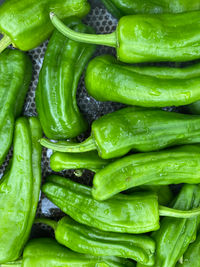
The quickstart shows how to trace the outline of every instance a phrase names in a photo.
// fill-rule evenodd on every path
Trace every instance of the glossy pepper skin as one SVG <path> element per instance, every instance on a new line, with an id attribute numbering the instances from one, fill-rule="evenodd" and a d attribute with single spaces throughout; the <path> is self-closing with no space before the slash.
<path id="1" fill-rule="evenodd" d="M 147 185 L 164 185 L 185 183 L 192 184 L 196 184 L 200 183 L 200 148 L 196 145 L 187 145 L 156 152 L 134 154 L 123 158 L 111 163 L 99 172 L 95 174 L 93 182 L 93 189 L 92 193 L 94 198 L 97 200 L 105 200 L 120 192 L 136 186 Z"/>
<path id="2" fill-rule="evenodd" d="M 87 45 L 72 41 L 65 37 L 55 29 L 48 45 L 43 64 L 39 77 L 39 80 L 36 92 L 36 105 L 42 127 L 45 134 L 48 138 L 55 139 L 63 139 L 75 137 L 83 132 L 87 130 L 87 123 L 80 112 L 76 100 L 76 92 L 81 75 L 88 61 L 95 51 L 95 45 Z M 93 32 L 92 28 L 81 23 L 81 21 L 77 18 L 67 18 L 66 23 L 76 31 L 85 32 Z"/>
<path id="3" fill-rule="evenodd" d="M 66 0 L 44 0 L 40 1 L 30 0 L 5 0 L 3 4 L 0 5 L 0 32 L 4 35 L 4 39 L 0 41 L 0 52 L 12 43 L 13 45 L 21 50 L 26 51 L 34 48 L 38 46 L 47 39 L 48 39 L 52 32 L 54 28 L 49 18 L 49 12 L 53 11 L 57 13 L 61 19 L 72 16 L 83 17 L 89 12 L 90 6 L 87 0 L 72 0 L 74 1 Z"/>
<path id="4" fill-rule="evenodd" d="M 159 229 L 159 215 L 164 216 L 180 217 L 181 218 L 196 216 L 200 214 L 200 210 L 198 209 L 187 212 L 179 210 L 173 210 L 163 206 L 158 206 L 158 198 L 156 194 L 152 192 L 136 192 L 131 195 L 120 194 L 106 201 L 102 202 L 96 201 L 92 196 L 91 188 L 74 182 L 68 179 L 56 175 L 52 175 L 47 178 L 45 183 L 42 188 L 42 192 L 55 204 L 64 212 L 78 222 L 104 231 L 126 233 L 145 233 Z"/>
<path id="5" fill-rule="evenodd" d="M 116 257 L 97 257 L 90 255 L 86 255 L 74 252 L 58 244 L 55 240 L 48 238 L 41 238 L 37 239 L 30 240 L 26 246 L 24 251 L 22 260 L 5 264 L 2 266 L 32 267 L 62 267 L 60 266 L 67 267 L 135 267 L 135 263 L 125 259 L 121 259 Z"/>
<path id="6" fill-rule="evenodd" d="M 2 164 L 8 152 L 12 142 L 13 137 L 14 125 L 15 118 L 19 116 L 22 111 L 23 106 L 25 99 L 26 94 L 28 90 L 32 75 L 32 65 L 29 56 L 20 51 L 16 50 L 6 49 L 0 56 L 0 118 L 0 165 Z"/>
<path id="7" fill-rule="evenodd" d="M 38 219 L 35 221 L 38 222 L 43 223 L 48 225 L 54 229 L 57 242 L 69 248 L 74 251 L 81 253 L 94 255 L 95 256 L 115 256 L 123 258 L 129 258 L 138 262 L 151 266 L 154 264 L 155 242 L 149 237 L 145 235 L 134 235 L 117 233 L 105 232 L 79 223 L 67 216 L 65 216 L 58 222 L 44 218 Z"/>
<path id="8" fill-rule="evenodd" d="M 127 15 L 138 14 L 150 14 L 171 13 L 179 13 L 191 11 L 200 9 L 200 2 L 199 0 L 195 0 L 188 2 L 188 0 L 174 0 L 169 2 L 168 0 L 157 0 L 159 1 L 146 0 L 140 1 L 142 0 L 133 0 L 135 1 L 129 0 L 101 0 L 101 1 L 112 15 L 119 19 L 123 16 Z"/>
<path id="9" fill-rule="evenodd" d="M 110 101 L 119 102 L 130 105 L 136 105 L 146 107 L 158 107 L 187 105 L 200 99 L 200 94 L 198 88 L 200 77 L 199 73 L 200 69 L 200 64 L 196 64 L 192 66 L 183 68 L 157 67 L 145 66 L 143 67 L 129 66 L 121 64 L 111 55 L 102 55 L 93 59 L 88 66 L 85 78 L 86 89 L 91 96 L 100 101 Z"/>
<path id="10" fill-rule="evenodd" d="M 198 233 L 196 240 L 190 244 L 188 248 L 181 259 L 181 261 L 176 264 L 176 267 L 199 267 L 200 265 L 200 233 Z"/>
<path id="11" fill-rule="evenodd" d="M 99 157 L 96 151 L 89 151 L 91 152 L 79 153 L 69 153 L 55 152 L 51 155 L 50 160 L 50 166 L 53 171 L 58 172 L 68 169 L 75 169 L 74 173 L 77 177 L 82 175 L 82 171 L 83 169 L 87 169 L 94 172 L 98 172 L 99 171 L 111 162 L 112 161 L 106 160 L 105 160 Z M 172 193 L 169 187 L 167 186 L 157 186 L 143 185 L 143 186 L 130 189 L 127 193 L 128 194 L 133 193 L 133 192 L 142 190 L 155 192 L 158 196 L 158 198 L 159 204 L 163 205 L 167 205 L 172 199 Z"/>
<path id="12" fill-rule="evenodd" d="M 100 157 L 104 159 L 116 158 L 125 155 L 131 150 L 135 151 L 146 152 L 159 150 L 168 147 L 176 145 L 198 143 L 200 142 L 200 116 L 197 116 L 172 112 L 167 112 L 162 110 L 128 107 L 106 115 L 93 122 L 91 129 L 91 136 L 82 143 L 62 142 L 55 143 L 51 142 L 46 139 L 41 139 L 41 143 L 42 145 L 55 151 L 66 152 L 81 153 L 87 151 L 97 150 Z"/>
<path id="13" fill-rule="evenodd" d="M 35 216 L 36 211 L 39 198 L 41 178 L 41 147 L 38 140 L 42 135 L 41 127 L 37 118 L 19 118 L 16 122 L 14 136 L 14 149 L 12 161 L 0 182 L 0 260 L 0 264 L 15 260 L 20 256 L 24 246 L 28 239 Z"/>
<path id="14" fill-rule="evenodd" d="M 52 22 L 59 31 L 69 38 L 76 41 L 101 45 L 105 45 L 116 48 L 117 56 L 118 60 L 128 63 L 157 62 L 163 61 L 184 62 L 200 58 L 200 37 L 199 33 L 200 29 L 200 20 L 199 22 L 200 11 L 194 11 L 178 14 L 161 14 L 155 15 L 149 14 L 131 15 L 122 17 L 119 21 L 116 31 L 110 34 L 106 34 L 94 35 L 75 32 L 68 27 L 53 13 L 50 14 Z"/>
<path id="15" fill-rule="evenodd" d="M 194 242 L 199 224 L 200 218 L 198 215 L 198 217 L 189 219 L 185 219 L 165 218 L 161 221 L 160 229 L 152 234 L 152 238 L 156 241 L 156 258 L 155 262 L 154 267 L 172 267 L 176 266 L 176 264 L 182 257 L 184 253 L 187 249 L 190 243 Z M 173 208 L 187 210 L 191 208 L 199 207 L 200 203 L 200 185 L 184 185 L 173 205 Z M 136 267 L 142 267 L 146 265 L 143 265 L 138 263 Z M 197 263 L 193 265 L 193 267 L 198 266 L 198 261 L 194 261 Z"/>

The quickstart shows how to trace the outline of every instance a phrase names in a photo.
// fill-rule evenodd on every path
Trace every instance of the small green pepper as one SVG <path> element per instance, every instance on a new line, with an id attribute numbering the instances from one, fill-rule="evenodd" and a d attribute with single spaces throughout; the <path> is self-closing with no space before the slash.
<path id="1" fill-rule="evenodd" d="M 138 14 L 150 14 L 171 13 L 178 13 L 191 11 L 196 10 L 200 10 L 200 1 L 198 0 L 193 0 L 189 2 L 187 1 L 189 0 L 174 0 L 170 1 L 166 0 L 159 0 L 155 1 L 151 0 L 133 0 L 135 1 L 129 0 L 101 0 L 101 1 L 105 6 L 108 10 L 114 16 L 119 19 L 123 16 L 127 15 Z"/>
<path id="2" fill-rule="evenodd" d="M 16 122 L 14 136 L 14 149 L 12 161 L 7 171 L 0 181 L 0 260 L 0 264 L 17 259 L 21 254 L 22 250 L 28 239 L 35 216 L 36 211 L 39 198 L 41 178 L 41 156 L 42 150 L 38 140 L 42 135 L 41 127 L 37 118 L 19 118 Z"/>
<path id="3" fill-rule="evenodd" d="M 0 107 L 1 105 L 0 114 L 0 165 L 2 164 L 7 154 L 12 142 L 13 137 L 14 125 L 14 120 L 19 116 L 22 111 L 23 106 L 26 94 L 28 90 L 32 75 L 32 65 L 29 56 L 20 51 L 16 50 L 6 49 L 0 56 Z"/>
<path id="4" fill-rule="evenodd" d="M 72 250 L 80 253 L 89 254 L 96 256 L 115 256 L 125 258 L 129 258 L 141 263 L 151 266 L 154 264 L 155 243 L 150 237 L 143 235 L 135 235 L 116 233 L 106 232 L 90 227 L 80 224 L 73 220 L 69 217 L 65 216 L 58 222 L 44 218 L 36 219 L 35 223 L 43 223 L 48 225 L 54 229 L 57 242 L 71 249 Z"/>
<path id="5" fill-rule="evenodd" d="M 119 102 L 130 105 L 135 105 L 147 107 L 158 107 L 187 105 L 200 99 L 200 94 L 198 88 L 200 81 L 200 64 L 195 64 L 189 67 L 182 68 L 158 67 L 147 66 L 141 67 L 123 65 L 116 60 L 112 55 L 102 55 L 95 58 L 89 63 L 86 74 L 85 79 L 86 88 L 89 94 L 99 101 L 110 101 Z"/>
<path id="6" fill-rule="evenodd" d="M 200 216 L 194 218 L 187 219 L 165 218 L 161 222 L 160 229 L 152 234 L 152 238 L 156 241 L 156 254 L 154 267 L 174 267 L 178 261 L 183 255 L 187 249 L 190 243 L 191 243 L 196 239 L 196 235 L 200 220 Z M 174 203 L 173 208 L 177 209 L 181 209 L 188 210 L 192 208 L 199 207 L 200 203 L 200 185 L 184 185 L 182 189 Z M 198 266 L 198 261 L 197 257 L 193 259 L 195 263 L 194 265 L 188 265 L 192 267 Z M 138 263 L 136 267 L 145 267 L 145 265 Z M 186 265 L 180 265 L 181 266 L 188 266 Z"/>
<path id="7" fill-rule="evenodd" d="M 78 222 L 105 231 L 127 233 L 144 233 L 157 230 L 159 229 L 159 216 L 167 216 L 181 218 L 189 218 L 200 214 L 200 208 L 188 211 L 175 210 L 162 206 L 158 205 L 158 198 L 156 194 L 152 192 L 136 192 L 131 195 L 119 194 L 108 200 L 103 202 L 100 202 L 92 198 L 92 190 L 90 187 L 76 183 L 65 178 L 55 175 L 51 175 L 45 180 L 47 181 L 42 188 L 42 192 L 56 205 L 64 212 Z"/>
<path id="8" fill-rule="evenodd" d="M 108 159 L 122 156 L 126 154 L 131 150 L 136 151 L 147 152 L 162 149 L 171 146 L 185 144 L 200 143 L 200 116 L 196 116 L 164 111 L 160 110 L 129 107 L 106 115 L 93 122 L 91 136 L 82 143 L 78 143 L 59 141 L 61 142 L 53 143 L 46 139 L 41 139 L 41 143 L 42 145 L 55 151 L 79 153 L 87 151 L 98 150 L 99 156 L 105 159 Z"/>
<path id="9" fill-rule="evenodd" d="M 192 184 L 196 184 L 200 183 L 200 150 L 199 146 L 189 145 L 187 146 L 182 146 L 157 152 L 143 153 L 134 154 L 115 161 L 106 166 L 104 169 L 95 174 L 93 182 L 93 189 L 92 193 L 94 198 L 98 200 L 105 200 L 118 193 L 133 187 L 144 185 L 164 185 L 185 183 Z"/>
<path id="10" fill-rule="evenodd" d="M 125 16 L 120 19 L 116 31 L 110 34 L 103 34 L 97 35 L 93 34 L 77 33 L 62 23 L 55 14 L 51 12 L 50 15 L 53 25 L 62 33 L 69 38 L 81 42 L 101 45 L 105 45 L 116 48 L 117 56 L 118 60 L 128 63 L 155 62 L 166 61 L 183 62 L 200 58 L 200 37 L 199 33 L 200 29 L 200 20 L 199 22 L 200 11 L 194 11 L 178 14 L 170 14 L 152 15 L 145 14 Z M 123 80 L 118 79 L 119 83 L 123 83 Z M 109 75 L 107 79 L 112 79 Z"/>
<path id="11" fill-rule="evenodd" d="M 56 30 L 55 30 L 48 45 L 43 64 L 39 77 L 39 80 L 36 92 L 36 105 L 42 127 L 46 136 L 51 139 L 63 139 L 75 137 L 83 132 L 85 132 L 87 128 L 87 123 L 80 112 L 76 100 L 76 93 L 80 77 L 84 69 L 86 64 L 95 51 L 95 45 L 87 45 L 72 41 L 64 36 Z M 76 18 L 71 18 L 64 21 L 76 31 L 85 32 L 93 32 L 92 28 L 81 23 L 80 19 Z"/>
<path id="12" fill-rule="evenodd" d="M 87 0 L 75 0 L 71 1 L 67 0 L 44 0 L 40 1 L 30 0 L 5 0 L 3 4 L 0 5 L 0 31 L 4 36 L 0 43 L 0 52 L 2 52 L 6 47 L 12 43 L 16 47 L 25 51 L 32 49 L 38 46 L 47 39 L 48 39 L 54 29 L 49 18 L 49 12 L 53 11 L 57 13 L 61 19 L 73 16 L 82 17 L 86 15 L 90 10 L 90 6 Z"/>
<path id="13" fill-rule="evenodd" d="M 176 267 L 200 267 L 200 234 L 199 232 L 195 241 L 196 242 L 191 243 L 187 250 L 184 254 L 180 261 L 176 264 Z"/>
<path id="14" fill-rule="evenodd" d="M 68 169 L 75 169 L 74 173 L 77 177 L 82 175 L 82 169 L 88 169 L 94 172 L 98 172 L 99 171 L 111 162 L 108 160 L 104 160 L 98 156 L 97 152 L 95 151 L 89 151 L 91 152 L 79 153 L 68 153 L 56 152 L 51 155 L 50 160 L 50 166 L 53 171 L 59 172 Z M 167 186 L 157 186 L 143 185 L 143 186 L 130 189 L 127 193 L 129 194 L 139 190 L 151 191 L 155 192 L 158 196 L 158 200 L 160 205 L 166 205 L 171 201 L 172 197 L 172 193 L 169 187 Z"/>
<path id="15" fill-rule="evenodd" d="M 8 263 L 1 265 L 3 267 L 15 266 L 20 267 L 62 267 L 60 266 L 67 267 L 135 267 L 135 263 L 131 261 L 125 259 L 114 257 L 97 257 L 90 255 L 86 255 L 77 253 L 70 250 L 58 244 L 55 240 L 47 238 L 41 238 L 37 239 L 30 240 L 26 246 L 24 251 L 22 260 L 17 261 Z"/>

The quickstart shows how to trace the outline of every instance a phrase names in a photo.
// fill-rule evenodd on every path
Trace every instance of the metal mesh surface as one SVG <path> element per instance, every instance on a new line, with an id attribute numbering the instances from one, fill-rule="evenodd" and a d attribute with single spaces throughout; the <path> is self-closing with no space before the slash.
<path id="1" fill-rule="evenodd" d="M 107 102 L 105 103 L 97 101 L 87 94 L 84 84 L 84 73 L 81 78 L 77 92 L 77 101 L 80 109 L 87 119 L 89 123 L 101 116 L 123 107 L 124 105 L 117 103 Z M 28 52 L 33 62 L 33 76 L 29 91 L 27 95 L 24 107 L 23 115 L 28 116 L 37 116 L 35 104 L 35 90 L 36 90 L 39 73 L 42 65 L 44 56 L 48 41 L 45 41 L 42 45 L 35 49 Z M 98 0 L 94 1 L 90 0 L 92 8 L 90 13 L 83 22 L 93 27 L 97 33 L 109 33 L 114 31 L 117 24 L 117 20 L 113 18 Z M 37 216 L 45 216 L 57 219 L 64 214 L 42 194 L 41 194 L 37 212 Z M 62 172 L 60 174 L 73 179 L 83 184 L 91 185 L 93 174 L 88 171 L 84 171 L 82 177 L 78 178 L 75 176 L 73 170 Z M 43 149 L 42 164 L 42 168 L 43 184 L 46 176 L 53 173 L 49 165 L 49 158 L 52 152 L 51 150 Z M 43 225 L 34 225 L 32 232 L 32 236 L 37 237 L 52 235 L 52 233 L 48 227 Z M 102 46 L 97 48 L 95 56 L 106 53 L 115 54 L 115 49 Z M 9 160 L 12 155 L 12 147 L 3 165 L 0 169 L 0 177 L 2 177 Z M 89 135 L 89 131 L 85 135 L 79 136 L 79 141 Z M 0 5 L 2 1 L 0 0 Z"/>

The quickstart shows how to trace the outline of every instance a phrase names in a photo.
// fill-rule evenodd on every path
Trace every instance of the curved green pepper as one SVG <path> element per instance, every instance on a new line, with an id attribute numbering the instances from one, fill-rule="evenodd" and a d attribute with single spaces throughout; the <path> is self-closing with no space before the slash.
<path id="1" fill-rule="evenodd" d="M 95 45 L 86 45 L 69 40 L 56 30 L 55 31 L 49 42 L 41 71 L 39 76 L 39 80 L 36 92 L 36 105 L 42 127 L 45 134 L 48 138 L 55 139 L 61 139 L 74 137 L 87 130 L 87 123 L 80 112 L 76 100 L 76 93 L 80 77 L 84 69 L 86 64 L 95 51 Z M 66 20 L 68 25 L 72 27 L 75 30 L 82 32 L 93 32 L 93 29 L 81 23 L 81 21 L 77 18 L 71 18 Z"/>
<path id="2" fill-rule="evenodd" d="M 158 107 L 187 105 L 200 99 L 200 94 L 198 88 L 200 80 L 199 69 L 200 71 L 200 64 L 180 69 L 163 67 L 142 67 L 128 66 L 121 64 L 111 55 L 103 55 L 93 59 L 88 66 L 85 78 L 86 88 L 89 94 L 99 101 L 112 101 L 119 102 L 130 105 L 135 105 L 147 107 Z M 174 71 L 174 74 L 170 73 Z"/>
<path id="3" fill-rule="evenodd" d="M 93 189 L 92 193 L 94 198 L 98 200 L 105 200 L 118 193 L 133 187 L 144 185 L 164 185 L 185 183 L 192 184 L 196 184 L 200 183 L 200 150 L 199 146 L 189 145 L 156 152 L 132 154 L 107 165 L 104 169 L 95 174 L 93 182 Z"/>
<path id="4" fill-rule="evenodd" d="M 47 39 L 48 39 L 52 32 L 54 28 L 49 18 L 49 12 L 53 11 L 57 13 L 61 19 L 73 16 L 82 17 L 86 15 L 90 10 L 90 6 L 87 0 L 75 0 L 71 1 L 67 0 L 44 0 L 40 1 L 30 0 L 5 0 L 3 4 L 0 5 L 0 31 L 4 36 L 0 43 L 0 52 L 2 52 L 6 47 L 12 43 L 16 47 L 25 51 L 32 49 L 38 46 Z"/>
<path id="5" fill-rule="evenodd" d="M 13 136 L 14 126 L 14 122 L 15 118 L 19 116 L 22 110 L 26 94 L 28 90 L 32 75 L 32 65 L 29 56 L 20 51 L 16 50 L 6 49 L 0 56 L 0 103 L 1 107 L 0 112 L 0 165 L 2 164 L 7 154 L 12 142 Z"/>
<path id="6" fill-rule="evenodd" d="M 41 127 L 37 118 L 19 118 L 16 122 L 14 136 L 14 150 L 11 165 L 3 177 L 0 181 L 0 259 L 0 263 L 16 260 L 20 256 L 24 246 L 28 239 L 35 216 L 39 197 L 41 178 L 41 147 L 37 140 L 42 136 Z"/>
<path id="7" fill-rule="evenodd" d="M 79 184 L 62 177 L 55 175 L 47 177 L 47 181 L 42 188 L 42 192 L 45 193 L 48 198 L 64 212 L 78 222 L 105 231 L 127 233 L 144 233 L 159 229 L 159 216 L 168 216 L 186 218 L 196 216 L 200 214 L 200 208 L 189 211 L 174 210 L 163 206 L 158 206 L 158 198 L 156 194 L 152 192 L 136 192 L 132 195 L 119 194 L 108 200 L 103 202 L 100 202 L 92 198 L 92 191 L 90 187 Z"/>
<path id="8" fill-rule="evenodd" d="M 196 242 L 191 243 L 187 250 L 182 257 L 180 262 L 176 264 L 176 267 L 200 267 L 200 233 L 198 233 L 198 235 L 195 241 Z"/>
<path id="9" fill-rule="evenodd" d="M 154 267 L 174 267 L 178 261 L 182 257 L 184 253 L 187 249 L 190 243 L 192 243 L 195 239 L 200 220 L 200 217 L 188 219 L 164 218 L 161 222 L 160 229 L 152 234 L 152 238 L 156 241 L 156 257 Z M 189 210 L 190 208 L 194 208 L 200 205 L 200 185 L 184 185 L 175 202 L 173 206 L 174 208 L 179 209 Z M 195 265 L 188 265 L 193 267 L 197 266 L 198 262 L 196 257 L 196 259 L 194 259 Z M 141 267 L 146 266 L 138 262 L 137 267 Z M 184 266 L 183 264 L 179 266 Z"/>
<path id="10" fill-rule="evenodd" d="M 41 238 L 37 239 L 30 240 L 26 246 L 24 251 L 22 260 L 17 261 L 8 263 L 1 265 L 3 267 L 15 266 L 18 267 L 42 267 L 46 266 L 51 267 L 62 267 L 60 266 L 67 267 L 134 267 L 135 263 L 128 260 L 115 257 L 97 257 L 90 255 L 86 255 L 77 253 L 70 250 L 58 244 L 55 240 L 47 238 Z"/>
<path id="11" fill-rule="evenodd" d="M 189 2 L 187 1 L 189 0 L 174 0 L 170 1 L 166 0 L 159 0 L 155 1 L 151 0 L 133 0 L 135 1 L 129 0 L 101 0 L 101 1 L 105 6 L 108 10 L 114 16 L 119 19 L 123 16 L 127 15 L 138 14 L 150 14 L 171 13 L 178 13 L 191 11 L 200 9 L 200 1 L 198 0 L 193 0 Z"/>
<path id="12" fill-rule="evenodd" d="M 115 256 L 125 258 L 129 258 L 141 263 L 151 266 L 154 264 L 155 243 L 150 237 L 143 235 L 135 235 L 116 233 L 106 232 L 80 224 L 73 220 L 69 217 L 65 216 L 58 222 L 44 218 L 38 218 L 35 222 L 39 223 L 43 223 L 48 225 L 54 229 L 57 242 L 71 249 L 72 250 L 80 253 L 89 254 L 96 256 Z"/>
<path id="13" fill-rule="evenodd" d="M 103 168 L 110 163 L 110 161 L 101 159 L 96 152 L 97 151 L 92 151 L 88 152 L 83 153 L 85 154 L 79 153 L 68 153 L 56 152 L 51 155 L 50 160 L 50 166 L 53 171 L 59 172 L 68 169 L 75 169 L 75 175 L 77 176 L 81 176 L 82 174 L 82 169 L 88 169 L 94 172 L 98 172 L 99 171 Z M 143 185 L 143 186 L 130 189 L 127 193 L 129 194 L 133 192 L 141 190 L 157 192 L 156 193 L 158 196 L 158 200 L 161 205 L 166 205 L 171 201 L 172 197 L 172 193 L 169 187 L 167 186 L 157 186 Z"/>
<path id="14" fill-rule="evenodd" d="M 40 141 L 42 145 L 55 151 L 79 153 L 87 151 L 98 150 L 99 156 L 105 159 L 113 158 L 123 156 L 131 150 L 145 152 L 157 150 L 176 145 L 196 143 L 200 143 L 200 116 L 189 115 L 172 112 L 168 112 L 160 110 L 129 107 L 106 115 L 93 122 L 91 136 L 82 143 L 65 142 L 63 141 L 55 143 L 51 142 L 46 139 L 41 139 Z"/>
<path id="15" fill-rule="evenodd" d="M 55 14 L 51 12 L 50 15 L 53 25 L 62 33 L 69 38 L 76 41 L 101 45 L 105 45 L 116 48 L 118 60 L 128 63 L 155 62 L 168 61 L 183 62 L 200 58 L 200 37 L 199 33 L 200 29 L 200 20 L 199 22 L 200 11 L 194 11 L 179 14 L 143 15 L 135 15 L 125 16 L 120 19 L 116 31 L 110 34 L 103 34 L 97 35 L 93 34 L 77 33 L 62 23 Z M 123 83 L 123 81 L 119 79 L 119 83 Z M 108 79 L 112 79 L 110 75 Z"/>
<path id="16" fill-rule="evenodd" d="M 96 151 L 92 151 L 88 152 L 83 153 L 85 154 L 79 153 L 66 153 L 56 152 L 51 155 L 50 160 L 50 166 L 53 171 L 59 172 L 63 170 L 70 169 L 87 169 L 96 172 L 100 170 L 106 166 L 109 162 L 108 160 L 105 160 L 99 157 Z"/>

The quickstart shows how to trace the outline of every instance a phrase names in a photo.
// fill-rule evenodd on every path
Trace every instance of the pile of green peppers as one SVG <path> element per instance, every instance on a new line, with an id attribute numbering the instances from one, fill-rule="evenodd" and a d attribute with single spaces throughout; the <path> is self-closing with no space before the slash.
<path id="1" fill-rule="evenodd" d="M 0 266 L 43 267 L 146 267 L 200 267 L 200 66 L 200 62 L 191 62 L 184 67 L 169 67 L 163 64 L 154 66 L 147 63 L 163 61 L 182 62 L 200 59 L 200 0 L 186 1 L 148 0 L 102 0 L 103 4 L 119 21 L 115 32 L 105 35 L 96 35 L 91 27 L 82 23 L 81 19 L 90 12 L 90 5 L 87 0 L 61 1 L 6 0 L 0 6 L 0 32 L 4 35 L 0 42 L 0 145 L 0 166 L 4 161 L 10 148 L 13 147 L 13 154 L 0 182 Z M 78 142 L 78 136 L 86 132 L 89 126 L 76 101 L 77 88 L 81 77 L 85 70 L 85 85 L 88 93 L 98 101 L 115 101 L 129 106 L 105 115 L 92 122 L 90 136 L 82 142 Z M 23 52 L 35 48 L 49 38 L 49 41 L 40 73 L 36 90 L 36 105 L 38 117 L 20 117 L 32 77 L 32 63 L 28 55 Z M 55 172 L 72 169 L 76 178 L 84 176 L 86 170 L 92 171 L 93 179 L 93 186 L 84 185 L 54 173 L 46 178 L 41 186 L 42 174 L 41 170 L 42 146 L 52 150 L 49 167 Z M 40 191 L 66 215 L 58 220 L 36 216 Z M 47 225 L 54 229 L 55 239 L 47 238 L 31 239 L 31 231 L 34 223 Z M 92 58 L 96 50 L 96 44 L 116 47 L 117 59 L 110 55 L 102 55 Z M 168 106 L 181 106 L 185 105 L 186 114 L 171 112 L 159 109 Z M 181 186 L 176 193 L 172 192 L 172 184 Z M 17 49 L 6 48 L 11 44 Z"/>

